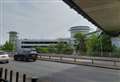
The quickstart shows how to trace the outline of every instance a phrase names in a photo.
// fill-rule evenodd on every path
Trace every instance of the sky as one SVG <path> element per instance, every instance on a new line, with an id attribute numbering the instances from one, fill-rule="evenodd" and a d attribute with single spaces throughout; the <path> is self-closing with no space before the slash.
<path id="1" fill-rule="evenodd" d="M 9 39 L 8 34 L 9 31 L 14 31 L 18 32 L 19 39 L 48 39 L 65 38 L 69 38 L 70 36 L 70 30 L 69 32 L 70 27 L 77 26 L 88 26 L 90 27 L 92 31 L 96 29 L 96 27 L 80 15 L 74 10 L 72 9 L 66 4 L 61 0 L 0 0 L 0 44 L 2 44 Z"/>

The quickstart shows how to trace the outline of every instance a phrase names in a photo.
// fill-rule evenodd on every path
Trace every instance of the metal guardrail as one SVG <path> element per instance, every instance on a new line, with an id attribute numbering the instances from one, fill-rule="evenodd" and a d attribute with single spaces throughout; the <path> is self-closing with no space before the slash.
<path id="1" fill-rule="evenodd" d="M 113 65 L 116 66 L 117 66 L 117 62 L 119 62 L 120 64 L 120 58 L 116 58 L 104 57 L 96 57 L 84 56 L 70 55 L 63 55 L 57 54 L 59 55 L 53 54 L 39 54 L 39 58 L 43 58 L 48 57 L 48 59 L 53 59 L 51 58 L 55 57 L 59 58 L 60 61 L 63 61 L 63 58 L 69 58 L 73 60 L 73 62 L 77 62 L 78 58 L 79 59 L 91 60 L 91 64 L 94 64 L 96 60 L 97 61 L 102 61 L 109 62 L 113 62 Z"/>
<path id="2" fill-rule="evenodd" d="M 6 69 L 0 68 L 0 82 L 21 82 L 21 81 L 18 80 L 21 79 L 20 77 L 20 73 L 19 72 L 15 72 L 15 77 L 14 75 L 15 79 L 13 79 L 13 73 L 14 71 L 12 70 L 8 71 L 8 69 Z M 22 82 L 27 82 L 25 81 L 27 81 L 26 74 L 23 74 L 22 76 Z M 37 82 L 37 78 L 31 78 L 31 82 Z"/>

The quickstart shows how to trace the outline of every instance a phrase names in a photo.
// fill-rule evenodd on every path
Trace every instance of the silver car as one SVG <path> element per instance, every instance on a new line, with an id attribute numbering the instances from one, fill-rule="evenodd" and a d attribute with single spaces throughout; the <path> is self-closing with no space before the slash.
<path id="1" fill-rule="evenodd" d="M 9 59 L 9 55 L 6 53 L 2 51 L 0 51 L 0 62 L 4 63 L 8 63 L 10 58 Z"/>

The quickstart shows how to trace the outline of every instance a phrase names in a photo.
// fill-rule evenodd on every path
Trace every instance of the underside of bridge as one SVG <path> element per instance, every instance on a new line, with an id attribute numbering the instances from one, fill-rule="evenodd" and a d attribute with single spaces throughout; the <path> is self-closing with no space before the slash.
<path id="1" fill-rule="evenodd" d="M 116 36 L 120 34 L 120 0 L 62 0 L 66 3 L 72 8 L 77 11 L 77 12 L 83 16 L 88 20 L 98 27 L 99 28 L 103 30 L 105 32 L 113 36 Z"/>

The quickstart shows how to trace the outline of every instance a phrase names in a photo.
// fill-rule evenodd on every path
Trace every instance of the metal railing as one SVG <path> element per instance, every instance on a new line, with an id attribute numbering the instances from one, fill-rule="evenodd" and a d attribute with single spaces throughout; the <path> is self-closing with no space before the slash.
<path id="1" fill-rule="evenodd" d="M 0 68 L 0 82 L 27 82 L 26 74 L 23 74 L 21 78 L 20 73 L 21 72 L 14 72 L 13 70 L 3 69 L 5 68 Z M 37 82 L 37 78 L 31 78 L 31 82 Z M 15 73 L 15 75 L 13 77 L 13 73 Z M 15 79 L 12 78 L 14 77 Z M 21 79 L 21 80 L 20 81 L 20 79 Z"/>
<path id="2" fill-rule="evenodd" d="M 98 61 L 110 62 L 114 62 L 110 65 L 117 66 L 117 63 L 120 63 L 120 58 L 116 58 L 106 57 L 96 57 L 84 56 L 70 55 L 64 55 L 60 54 L 62 55 L 58 54 L 59 55 L 53 54 L 39 54 L 39 59 L 44 59 L 51 60 L 55 61 L 54 60 L 62 62 L 64 62 L 74 63 L 79 62 L 79 59 L 86 60 L 90 60 L 91 62 L 91 64 L 95 64 L 97 60 Z M 72 59 L 70 60 L 72 61 L 66 61 L 68 60 L 65 61 L 65 57 L 66 58 Z M 57 59 L 55 59 L 56 56 Z"/>

